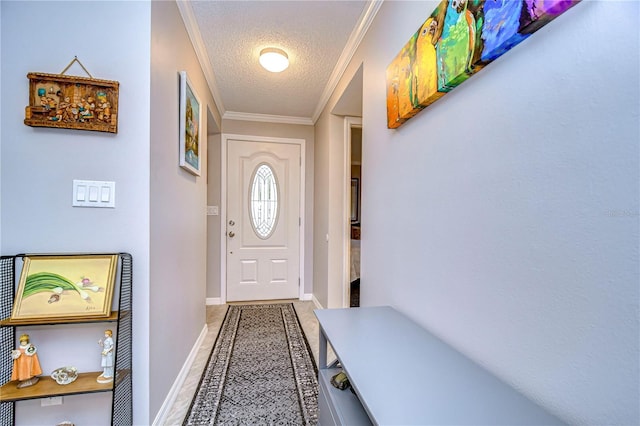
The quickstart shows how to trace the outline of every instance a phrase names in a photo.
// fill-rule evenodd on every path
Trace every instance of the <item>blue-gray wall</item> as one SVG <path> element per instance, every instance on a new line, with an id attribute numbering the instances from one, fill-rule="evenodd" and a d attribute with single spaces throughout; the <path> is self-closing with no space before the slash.
<path id="1" fill-rule="evenodd" d="M 339 149 L 333 150 L 331 121 L 327 117 L 356 69 L 363 65 L 363 99 L 361 297 L 363 305 L 391 304 L 571 424 L 639 424 L 639 274 L 638 253 L 639 231 L 639 2 L 583 1 L 396 130 L 386 129 L 385 69 L 438 2 L 385 2 L 318 123 L 316 131 L 316 219 L 327 192 L 317 189 L 332 184 L 331 177 L 319 174 L 341 160 Z M 315 264 L 317 294 L 326 296 L 332 280 L 322 282 L 322 263 Z M 316 222 L 316 236 L 331 232 L 332 223 Z M 316 237 L 316 254 L 325 247 L 324 239 Z"/>
<path id="2" fill-rule="evenodd" d="M 1 141 L 2 255 L 29 252 L 128 252 L 132 254 L 134 269 L 134 363 L 133 370 L 135 417 L 142 424 L 148 424 L 149 372 L 149 283 L 150 77 L 150 24 L 151 2 L 36 2 L 2 1 L 1 97 L 2 113 Z M 27 72 L 60 73 L 76 55 L 95 78 L 120 81 L 118 134 L 73 130 L 29 127 L 23 124 L 25 108 L 29 102 Z M 64 365 L 74 365 L 81 371 L 100 371 L 97 341 L 103 334 L 104 324 L 93 327 L 70 326 L 66 333 L 59 328 L 31 327 L 32 341 L 38 344 L 44 374 Z M 17 403 L 17 424 L 57 424 L 73 412 L 76 424 L 108 424 L 110 394 L 65 397 L 63 406 L 41 408 L 39 399 Z M 74 179 L 116 181 L 116 209 L 72 208 L 72 183 Z M 66 74 L 85 76 L 84 72 L 76 63 Z"/>

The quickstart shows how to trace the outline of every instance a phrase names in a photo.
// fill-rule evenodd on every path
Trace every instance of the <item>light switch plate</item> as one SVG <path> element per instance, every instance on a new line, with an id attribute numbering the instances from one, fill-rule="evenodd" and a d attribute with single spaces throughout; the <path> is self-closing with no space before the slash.
<path id="1" fill-rule="evenodd" d="M 218 206 L 207 206 L 207 215 L 211 215 L 216 216 L 219 214 Z"/>
<path id="2" fill-rule="evenodd" d="M 77 207 L 115 208 L 115 182 L 105 181 L 74 180 L 73 185 L 72 206 Z"/>

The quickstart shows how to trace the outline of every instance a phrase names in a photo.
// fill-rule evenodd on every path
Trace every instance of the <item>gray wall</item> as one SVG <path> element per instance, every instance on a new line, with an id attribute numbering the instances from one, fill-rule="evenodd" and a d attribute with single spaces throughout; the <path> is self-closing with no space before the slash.
<path id="1" fill-rule="evenodd" d="M 150 108 L 149 43 L 151 4 L 147 2 L 23 2 L 1 1 L 1 40 L 1 137 L 2 255 L 26 252 L 129 252 L 133 255 L 135 353 L 133 358 L 134 414 L 138 424 L 148 424 L 149 372 L 149 192 Z M 23 124 L 24 110 L 29 101 L 27 72 L 60 73 L 76 54 L 94 77 L 120 81 L 118 133 L 28 127 Z M 100 371 L 99 349 L 96 342 L 103 335 L 104 325 L 29 328 L 33 343 L 37 343 L 44 374 L 60 366 L 72 364 L 82 371 Z M 72 413 L 76 424 L 109 424 L 110 394 L 64 397 L 64 405 L 55 407 L 41 407 L 39 399 L 17 403 L 17 424 L 56 424 Z M 75 208 L 71 206 L 73 179 L 116 181 L 116 209 Z M 75 64 L 66 74 L 84 76 L 82 69 Z"/>
<path id="2" fill-rule="evenodd" d="M 153 2 L 151 9 L 151 126 L 150 237 L 150 354 L 150 370 L 155 373 L 150 376 L 150 414 L 153 418 L 160 408 L 205 324 L 205 306 L 207 259 L 207 134 L 219 130 L 215 120 L 219 116 L 183 22 L 175 2 Z M 185 70 L 203 106 L 201 142 L 199 147 L 201 160 L 201 176 L 197 177 L 178 167 L 179 71 Z"/>
<path id="3" fill-rule="evenodd" d="M 232 120 L 224 119 L 223 124 L 223 133 L 228 134 L 233 134 L 270 137 L 293 138 L 305 140 L 306 157 L 305 162 L 306 173 L 305 178 L 305 220 L 306 224 L 305 235 L 305 246 L 304 273 L 304 294 L 311 294 L 313 283 L 313 243 L 314 237 L 313 232 L 314 210 L 314 164 L 313 160 L 314 152 L 314 126 Z M 217 280 L 210 280 L 208 284 L 208 297 L 220 297 L 220 280 L 218 275 Z"/>
<path id="4" fill-rule="evenodd" d="M 331 185 L 332 162 L 341 160 L 332 154 L 331 125 L 327 117 L 356 69 L 363 64 L 363 177 L 368 189 L 363 191 L 361 301 L 364 306 L 391 304 L 568 422 L 575 424 L 638 424 L 639 280 L 638 255 L 639 227 L 639 43 L 638 36 L 639 2 L 583 1 L 396 130 L 386 129 L 385 68 L 433 10 L 437 2 L 397 2 L 385 2 L 316 126 L 316 218 L 321 217 L 323 204 L 331 199 L 323 185 Z M 315 295 L 327 297 L 329 286 L 316 265 Z M 325 240 L 316 237 L 316 260 L 323 260 Z M 317 235 L 332 227 L 323 217 L 315 222 Z"/>

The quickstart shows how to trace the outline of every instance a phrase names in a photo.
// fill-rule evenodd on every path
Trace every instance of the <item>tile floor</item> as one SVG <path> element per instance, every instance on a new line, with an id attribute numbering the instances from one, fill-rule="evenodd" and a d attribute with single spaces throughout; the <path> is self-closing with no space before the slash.
<path id="1" fill-rule="evenodd" d="M 185 381 L 177 396 L 175 401 L 168 414 L 164 426 L 176 426 L 181 425 L 186 415 L 206 364 L 229 305 L 213 305 L 207 307 L 207 321 L 208 329 L 200 350 L 196 357 Z M 319 326 L 313 311 L 316 307 L 312 301 L 299 301 L 281 301 L 293 303 L 317 365 L 319 349 Z M 267 302 L 250 302 L 253 303 L 279 303 L 272 301 Z"/>

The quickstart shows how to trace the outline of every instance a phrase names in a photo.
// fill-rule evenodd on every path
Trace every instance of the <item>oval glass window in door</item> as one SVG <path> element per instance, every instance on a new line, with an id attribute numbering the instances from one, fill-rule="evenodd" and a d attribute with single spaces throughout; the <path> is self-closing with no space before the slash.
<path id="1" fill-rule="evenodd" d="M 249 197 L 250 201 L 249 206 L 249 214 L 253 228 L 257 236 L 263 239 L 269 238 L 275 228 L 278 217 L 278 184 L 273 170 L 267 163 L 261 163 L 256 169 L 253 174 Z"/>

